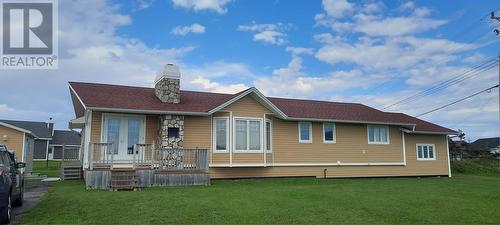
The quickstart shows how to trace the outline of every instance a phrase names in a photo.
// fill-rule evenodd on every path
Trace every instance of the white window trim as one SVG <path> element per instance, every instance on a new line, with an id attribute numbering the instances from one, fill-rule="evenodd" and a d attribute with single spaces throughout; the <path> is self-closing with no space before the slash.
<path id="1" fill-rule="evenodd" d="M 263 147 L 264 141 L 263 118 L 255 117 L 233 117 L 233 130 L 232 128 L 233 136 L 233 141 L 232 152 L 235 153 L 263 153 L 264 145 Z M 258 150 L 237 150 L 236 147 L 236 120 L 250 120 L 259 121 L 260 125 L 260 149 Z M 247 136 L 247 145 L 249 145 L 249 141 L 248 136 L 250 135 L 248 131 Z M 247 124 L 247 130 L 248 128 L 248 122 Z"/>
<path id="2" fill-rule="evenodd" d="M 229 153 L 230 147 L 229 143 L 230 137 L 230 129 L 229 121 L 230 123 L 229 117 L 225 116 L 223 117 L 213 117 L 212 128 L 213 132 L 212 133 L 213 153 Z M 226 150 L 217 150 L 216 145 L 217 145 L 216 140 L 216 120 L 226 120 Z"/>
<path id="3" fill-rule="evenodd" d="M 367 125 L 367 138 L 368 144 L 373 144 L 386 145 L 390 144 L 390 128 L 389 126 L 381 125 Z M 370 141 L 370 137 L 369 132 L 370 127 L 383 127 L 387 129 L 387 142 L 382 142 Z"/>
<path id="4" fill-rule="evenodd" d="M 272 143 L 273 135 L 273 125 L 272 120 L 268 119 L 267 119 L 264 121 L 269 122 L 270 126 L 270 140 L 268 140 L 266 139 L 267 137 L 265 133 L 266 131 L 265 127 L 264 128 L 264 137 L 266 137 L 265 140 L 265 144 L 267 145 L 267 142 L 271 143 L 270 144 L 270 149 L 268 150 L 266 149 L 266 152 L 271 153 L 273 149 L 273 141 Z M 268 147 L 266 146 L 265 146 L 263 147 L 266 148 Z M 265 126 L 265 123 L 264 125 Z"/>
<path id="5" fill-rule="evenodd" d="M 416 156 L 417 160 L 422 161 L 429 161 L 436 160 L 437 151 L 435 145 L 435 144 L 418 143 L 417 143 L 415 148 Z M 433 150 L 433 158 L 419 158 L 418 155 L 418 147 L 421 146 L 422 146 L 422 152 L 423 150 L 423 146 L 432 146 Z"/>
<path id="6" fill-rule="evenodd" d="M 312 122 L 304 121 L 300 121 L 296 124 L 298 124 L 298 137 L 299 143 L 312 143 Z M 301 133 L 300 124 L 303 123 L 308 123 L 309 125 L 309 140 L 301 140 Z"/>
<path id="7" fill-rule="evenodd" d="M 323 125 L 323 143 L 328 144 L 332 144 L 336 143 L 336 124 L 334 123 L 328 122 L 324 122 Z M 333 135 L 333 140 L 331 141 L 327 141 L 325 138 L 325 125 L 327 124 L 331 124 L 333 127 L 332 131 Z"/>

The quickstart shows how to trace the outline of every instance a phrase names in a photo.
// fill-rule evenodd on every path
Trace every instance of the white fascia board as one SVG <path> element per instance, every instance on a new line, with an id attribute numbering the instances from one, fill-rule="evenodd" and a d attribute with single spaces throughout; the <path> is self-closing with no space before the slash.
<path id="1" fill-rule="evenodd" d="M 393 125 L 408 126 L 412 126 L 416 124 L 406 123 L 398 123 L 386 122 L 370 121 L 366 121 L 348 120 L 344 120 L 326 119 L 306 118 L 292 117 L 288 117 L 287 121 L 288 120 L 295 121 L 304 121 L 323 122 L 327 122 L 342 123 L 346 123 L 365 124 L 384 125 Z"/>
<path id="2" fill-rule="evenodd" d="M 405 166 L 405 162 L 382 162 L 360 163 L 335 163 L 322 162 L 318 163 L 269 163 L 266 165 L 262 163 L 254 164 L 231 164 L 233 165 L 227 164 L 210 164 L 210 167 L 216 168 L 217 167 L 225 168 L 226 167 L 274 167 L 296 167 L 319 166 Z"/>
<path id="3" fill-rule="evenodd" d="M 252 87 L 220 105 L 209 111 L 210 115 L 226 107 L 235 102 L 248 95 L 249 94 L 254 93 L 258 98 L 259 102 L 267 107 L 276 114 L 277 114 L 279 118 L 286 119 L 287 115 L 283 112 L 268 99 L 259 91 L 254 87 Z"/>
<path id="4" fill-rule="evenodd" d="M 82 101 L 80 97 L 77 93 L 73 88 L 70 83 L 69 85 L 70 91 L 72 91 L 75 95 L 84 108 L 85 111 L 87 108 L 83 101 Z"/>
<path id="5" fill-rule="evenodd" d="M 455 135 L 459 133 L 457 132 L 439 132 L 423 131 L 413 131 L 405 129 L 401 129 L 403 132 L 413 134 L 428 134 L 445 135 Z"/>

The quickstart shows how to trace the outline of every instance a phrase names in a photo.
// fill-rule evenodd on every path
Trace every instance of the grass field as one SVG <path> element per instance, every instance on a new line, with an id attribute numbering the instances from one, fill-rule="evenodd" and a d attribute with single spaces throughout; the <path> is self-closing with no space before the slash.
<path id="1" fill-rule="evenodd" d="M 149 188 L 134 192 L 86 191 L 82 182 L 60 182 L 50 188 L 48 193 L 37 207 L 28 212 L 23 223 L 30 224 L 161 224 L 165 223 L 184 224 L 317 224 L 486 224 L 500 224 L 500 176 L 457 175 L 452 178 L 400 178 L 326 179 L 300 178 L 224 181 L 214 181 L 211 186 L 195 187 Z"/>
<path id="2" fill-rule="evenodd" d="M 51 177 L 59 177 L 60 175 L 60 166 L 61 162 L 59 161 L 49 161 L 47 167 L 47 161 L 34 161 L 33 164 L 33 170 L 32 168 L 33 173 L 37 173 Z"/>

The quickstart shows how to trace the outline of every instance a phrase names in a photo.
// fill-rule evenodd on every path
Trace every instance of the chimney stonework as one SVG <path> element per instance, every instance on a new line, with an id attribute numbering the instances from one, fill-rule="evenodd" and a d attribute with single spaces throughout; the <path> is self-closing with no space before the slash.
<path id="1" fill-rule="evenodd" d="M 159 137 L 160 143 L 162 148 L 182 148 L 183 146 L 184 128 L 184 116 L 180 115 L 164 115 L 159 117 L 161 122 L 160 127 L 160 139 Z M 178 129 L 178 136 L 173 138 L 171 134 L 169 137 L 169 128 L 174 128 Z"/>
<path id="2" fill-rule="evenodd" d="M 164 103 L 169 103 L 176 104 L 180 103 L 181 99 L 180 92 L 180 70 L 176 65 L 172 64 L 166 64 L 162 70 L 157 74 L 155 81 L 155 95 Z"/>
<path id="3" fill-rule="evenodd" d="M 164 103 L 173 103 L 175 104 L 180 103 L 180 81 L 177 79 L 165 78 L 160 79 L 155 85 L 155 93 L 158 98 Z"/>

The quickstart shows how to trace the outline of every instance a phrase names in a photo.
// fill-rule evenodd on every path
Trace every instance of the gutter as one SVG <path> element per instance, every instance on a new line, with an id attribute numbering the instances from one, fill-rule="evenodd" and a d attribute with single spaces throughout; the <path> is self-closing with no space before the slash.
<path id="1" fill-rule="evenodd" d="M 424 131 L 418 131 L 405 129 L 401 129 L 402 131 L 406 133 L 417 134 L 432 134 L 449 135 L 456 135 L 459 133 L 457 132 L 440 132 Z"/>

